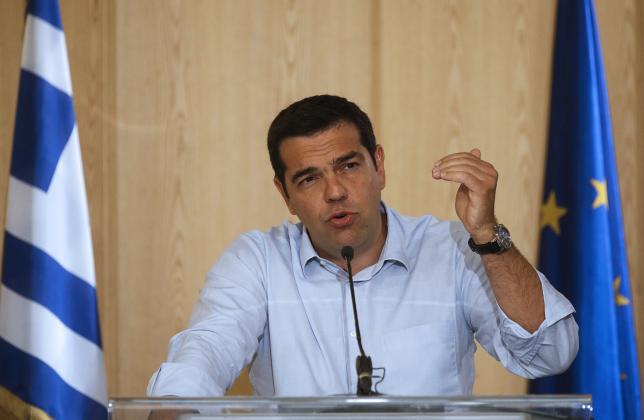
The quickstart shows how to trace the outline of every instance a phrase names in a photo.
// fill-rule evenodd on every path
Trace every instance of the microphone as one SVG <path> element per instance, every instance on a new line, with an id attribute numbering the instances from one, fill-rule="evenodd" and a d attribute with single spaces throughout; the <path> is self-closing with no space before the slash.
<path id="1" fill-rule="evenodd" d="M 360 354 L 356 360 L 356 367 L 358 380 L 357 389 L 357 395 L 361 396 L 378 395 L 371 390 L 372 383 L 373 369 L 371 358 L 365 354 L 362 344 L 357 312 L 351 265 L 351 261 L 354 255 L 354 249 L 350 246 L 344 246 L 341 250 L 341 256 L 347 263 L 347 270 L 348 274 L 356 332 L 356 338 L 359 346 Z"/>
<path id="2" fill-rule="evenodd" d="M 353 247 L 349 246 L 344 246 L 341 250 L 341 255 L 343 259 L 347 260 L 347 263 L 350 264 L 350 262 L 353 258 L 354 254 L 354 250 Z"/>

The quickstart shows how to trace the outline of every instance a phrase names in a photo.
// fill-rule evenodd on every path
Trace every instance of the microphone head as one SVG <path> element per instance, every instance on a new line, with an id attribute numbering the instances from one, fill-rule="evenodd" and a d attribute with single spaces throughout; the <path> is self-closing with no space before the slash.
<path id="1" fill-rule="evenodd" d="M 341 256 L 346 260 L 350 260 L 353 258 L 354 254 L 354 250 L 352 246 L 346 245 L 348 246 L 344 246 L 341 250 Z"/>

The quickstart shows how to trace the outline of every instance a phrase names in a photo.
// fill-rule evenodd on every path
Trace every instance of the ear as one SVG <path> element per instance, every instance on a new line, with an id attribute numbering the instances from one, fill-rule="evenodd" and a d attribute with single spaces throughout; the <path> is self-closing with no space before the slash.
<path id="1" fill-rule="evenodd" d="M 286 205 L 292 215 L 296 215 L 290 204 L 290 198 L 289 198 L 283 185 L 277 177 L 274 177 L 273 181 L 275 186 L 279 192 L 285 202 Z"/>
<path id="2" fill-rule="evenodd" d="M 383 147 L 377 144 L 375 154 L 376 165 L 376 169 L 380 185 L 380 190 L 384 189 L 386 182 L 385 170 L 384 165 L 385 155 Z"/>

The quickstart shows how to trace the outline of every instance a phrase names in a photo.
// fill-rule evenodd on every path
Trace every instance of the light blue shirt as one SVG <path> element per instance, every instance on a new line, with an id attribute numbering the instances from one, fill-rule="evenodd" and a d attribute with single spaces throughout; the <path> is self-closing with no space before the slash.
<path id="1" fill-rule="evenodd" d="M 171 339 L 168 359 L 149 381 L 148 396 L 222 396 L 246 365 L 251 364 L 250 379 L 258 395 L 305 396 L 356 393 L 355 359 L 358 354 L 347 273 L 335 264 L 317 255 L 302 224 L 285 223 L 266 232 L 254 231 L 241 235 L 223 254 L 209 272 L 188 328 Z M 430 215 L 413 219 L 386 208 L 388 234 L 379 261 L 354 275 L 359 320 L 364 349 L 371 356 L 374 368 L 385 367 L 386 375 L 378 387 L 378 392 L 395 395 L 471 395 L 474 379 L 474 338 L 512 373 L 528 378 L 560 373 L 572 363 L 578 348 L 578 327 L 572 315 L 574 308 L 539 272 L 545 304 L 545 321 L 532 335 L 507 317 L 497 304 L 480 258 L 467 245 L 469 235 L 460 223 L 440 221 Z"/>

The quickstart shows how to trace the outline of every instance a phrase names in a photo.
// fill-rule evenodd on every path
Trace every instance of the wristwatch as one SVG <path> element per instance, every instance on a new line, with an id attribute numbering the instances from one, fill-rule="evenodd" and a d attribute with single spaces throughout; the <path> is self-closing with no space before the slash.
<path id="1" fill-rule="evenodd" d="M 481 255 L 488 254 L 499 254 L 512 247 L 513 243 L 508 229 L 503 224 L 497 224 L 493 226 L 494 238 L 490 242 L 482 244 L 476 244 L 472 238 L 469 239 L 468 244 L 471 250 L 476 253 Z"/>

